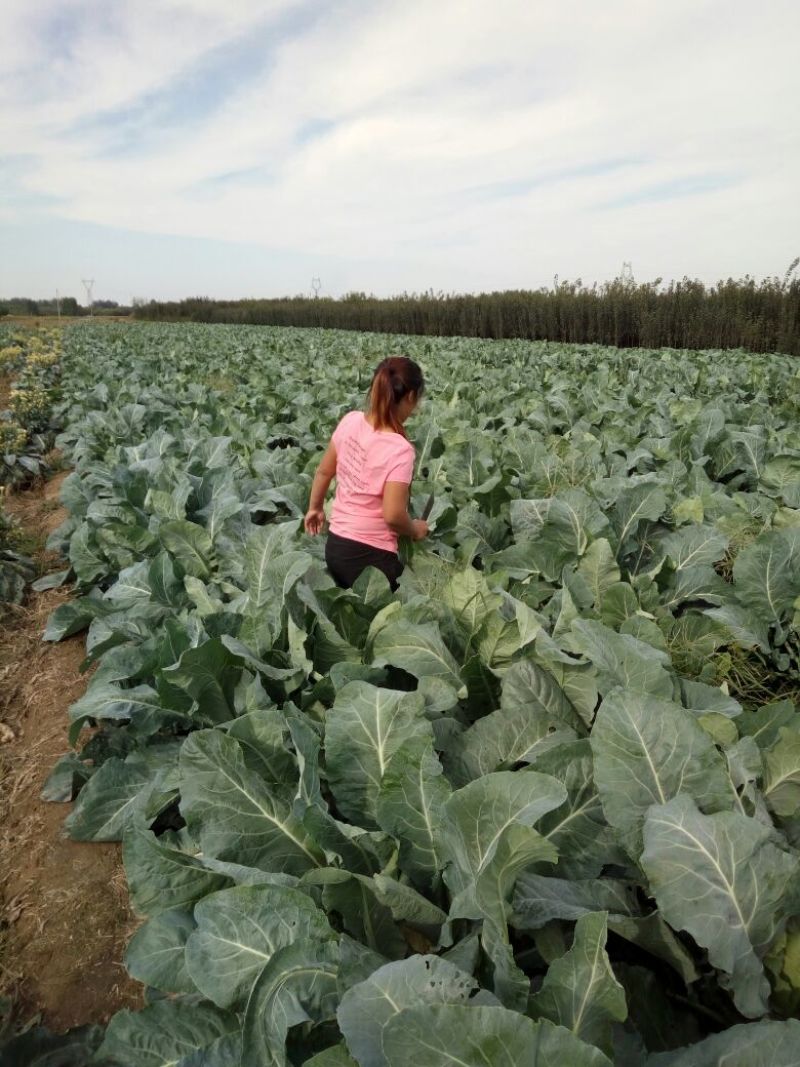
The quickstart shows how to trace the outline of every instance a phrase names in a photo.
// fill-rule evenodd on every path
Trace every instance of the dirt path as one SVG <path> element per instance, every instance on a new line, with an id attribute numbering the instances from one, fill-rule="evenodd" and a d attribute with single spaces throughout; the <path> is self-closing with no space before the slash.
<path id="1" fill-rule="evenodd" d="M 0 724 L 0 788 L 0 994 L 12 996 L 18 1021 L 24 1023 L 39 1014 L 43 1023 L 55 1031 L 90 1022 L 103 1022 L 119 1008 L 141 1006 L 141 986 L 128 978 L 121 961 L 127 941 L 136 924 L 128 908 L 127 893 L 118 844 L 81 844 L 65 838 L 62 826 L 69 805 L 45 803 L 39 799 L 41 787 L 57 758 L 67 750 L 67 709 L 85 690 L 87 677 L 77 671 L 84 656 L 84 634 L 51 646 L 40 639 L 49 613 L 70 594 L 60 589 L 39 594 L 31 593 L 26 605 L 0 626 Z M 6 509 L 18 519 L 26 535 L 25 551 L 36 558 L 44 571 L 59 569 L 59 562 L 44 551 L 45 538 L 65 518 L 57 496 L 65 473 L 38 487 L 6 498 Z"/>

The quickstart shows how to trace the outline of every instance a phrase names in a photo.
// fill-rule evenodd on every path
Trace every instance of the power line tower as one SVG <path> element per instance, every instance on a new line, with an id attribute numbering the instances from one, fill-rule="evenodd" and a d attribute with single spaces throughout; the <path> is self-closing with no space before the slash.
<path id="1" fill-rule="evenodd" d="M 632 268 L 632 263 L 628 261 L 623 262 L 620 274 L 619 279 L 625 286 L 631 286 L 635 285 L 635 281 Z"/>
<path id="2" fill-rule="evenodd" d="M 318 277 L 313 277 L 311 281 L 311 286 L 314 293 L 315 299 L 319 297 L 319 293 L 321 288 L 321 279 Z"/>
<path id="3" fill-rule="evenodd" d="M 82 283 L 85 287 L 90 318 L 92 316 L 93 300 L 92 292 L 95 281 L 94 279 L 82 279 Z"/>

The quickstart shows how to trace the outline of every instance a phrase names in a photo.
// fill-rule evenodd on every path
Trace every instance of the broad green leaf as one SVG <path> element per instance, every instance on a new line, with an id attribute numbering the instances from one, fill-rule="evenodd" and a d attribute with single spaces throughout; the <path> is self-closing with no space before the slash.
<path id="1" fill-rule="evenodd" d="M 101 766 L 82 789 L 72 810 L 65 821 L 65 827 L 74 841 L 120 841 L 124 831 L 143 811 L 150 791 L 148 787 L 152 780 L 152 772 L 147 766 L 130 763 L 112 757 Z"/>
<path id="2" fill-rule="evenodd" d="M 333 867 L 327 867 L 306 873 L 302 884 L 322 888 L 322 904 L 328 914 L 335 913 L 339 916 L 338 923 L 350 936 L 384 958 L 399 959 L 407 953 L 408 945 L 388 905 L 383 902 L 387 898 L 370 875 L 355 874 Z"/>
<path id="3" fill-rule="evenodd" d="M 132 720 L 139 716 L 145 717 L 152 712 L 161 710 L 161 701 L 157 692 L 148 685 L 138 685 L 126 689 L 113 681 L 90 685 L 83 697 L 70 706 L 69 713 L 70 724 L 69 737 L 71 744 L 75 743 L 85 723 L 89 720 Z"/>
<path id="4" fill-rule="evenodd" d="M 564 552 L 575 558 L 581 557 L 586 550 L 590 539 L 608 527 L 608 520 L 593 498 L 581 488 L 560 490 L 555 496 L 537 500 L 513 500 L 510 505 L 510 515 L 515 538 L 538 541 L 549 535 Z"/>
<path id="5" fill-rule="evenodd" d="M 334 935 L 324 915 L 308 896 L 294 889 L 274 885 L 270 886 L 239 886 L 209 895 L 196 905 L 194 914 L 196 926 L 186 944 L 186 969 L 198 989 L 209 999 L 222 1008 L 243 1006 L 255 980 L 276 951 L 300 940 L 324 941 Z"/>
<path id="6" fill-rule="evenodd" d="M 683 527 L 665 538 L 662 543 L 663 550 L 670 560 L 676 571 L 680 572 L 704 564 L 711 564 L 722 558 L 728 547 L 729 539 L 712 525 L 691 524 Z"/>
<path id="7" fill-rule="evenodd" d="M 41 799 L 49 802 L 64 803 L 71 801 L 74 795 L 85 783 L 91 775 L 91 770 L 80 758 L 76 752 L 70 751 L 60 758 L 48 776 L 42 788 L 40 795 Z"/>
<path id="8" fill-rule="evenodd" d="M 228 880 L 223 876 L 209 871 L 199 859 L 159 841 L 151 831 L 140 828 L 132 828 L 125 835 L 123 842 L 123 857 L 130 896 L 135 909 L 139 914 L 154 915 L 175 907 L 187 907 L 207 894 L 223 887 Z"/>
<path id="9" fill-rule="evenodd" d="M 423 737 L 407 740 L 394 752 L 382 777 L 376 808 L 377 820 L 382 829 L 396 837 L 399 842 L 399 863 L 401 868 L 419 888 L 427 889 L 437 883 L 445 863 L 444 856 L 440 854 L 438 842 L 445 804 L 451 793 L 450 787 L 442 772 L 442 767 L 429 741 Z"/>
<path id="10" fill-rule="evenodd" d="M 62 1034 L 54 1034 L 42 1026 L 35 1026 L 19 1035 L 4 1038 L 2 1048 L 4 1067 L 84 1067 L 88 1063 L 94 1062 L 93 1055 L 102 1043 L 104 1032 L 101 1025 L 91 1025 L 73 1028 Z"/>
<path id="11" fill-rule="evenodd" d="M 664 961 L 689 985 L 697 980 L 699 976 L 692 955 L 657 910 L 656 911 L 644 916 L 609 915 L 608 924 L 610 930 L 656 958 Z"/>
<path id="12" fill-rule="evenodd" d="M 595 607 L 599 607 L 604 595 L 611 586 L 620 581 L 620 571 L 615 559 L 613 551 L 608 541 L 604 537 L 591 542 L 578 566 L 578 573 L 584 579 L 592 593 Z"/>
<path id="13" fill-rule="evenodd" d="M 322 863 L 322 858 L 305 831 L 286 805 L 271 793 L 261 777 L 248 768 L 240 744 L 217 729 L 194 732 L 183 745 L 180 760 L 181 810 L 191 831 L 200 842 L 203 852 L 216 858 L 234 860 L 245 865 L 262 866 L 268 870 L 291 874 L 299 874 Z"/>
<path id="14" fill-rule="evenodd" d="M 199 617 L 204 619 L 208 616 L 222 613 L 225 608 L 223 601 L 215 594 L 215 590 L 200 579 L 187 575 L 183 578 L 183 586 L 189 600 L 196 610 Z"/>
<path id="15" fill-rule="evenodd" d="M 60 604 L 49 617 L 42 639 L 49 642 L 57 642 L 86 628 L 96 616 L 108 613 L 110 606 L 101 599 L 97 599 L 93 597 L 83 597 Z"/>
<path id="16" fill-rule="evenodd" d="M 361 1067 L 385 1067 L 387 1062 L 382 1045 L 382 1034 L 388 1022 L 401 1011 L 412 1006 L 430 1004 L 465 1004 L 479 992 L 478 982 L 451 963 L 432 955 L 414 955 L 408 959 L 387 964 L 374 972 L 367 980 L 350 988 L 343 996 L 337 1012 L 338 1024 L 350 1051 Z"/>
<path id="17" fill-rule="evenodd" d="M 308 941 L 298 941 L 275 952 L 258 977 L 248 1000 L 244 1016 L 241 1067 L 285 1067 L 289 1064 L 284 1047 L 289 1028 L 305 1022 L 319 1022 L 334 1018 L 338 1001 L 337 980 L 338 945 L 328 940 L 318 944 Z"/>
<path id="18" fill-rule="evenodd" d="M 196 647 L 190 648 L 183 652 L 178 663 L 162 672 L 165 679 L 171 685 L 182 690 L 197 701 L 200 712 L 211 722 L 221 723 L 235 717 L 234 691 L 241 674 L 241 662 L 217 637 Z"/>
<path id="19" fill-rule="evenodd" d="M 169 493 L 163 490 L 155 489 L 148 490 L 145 505 L 148 510 L 153 512 L 158 518 L 165 521 L 170 520 L 185 520 L 186 514 L 186 502 L 191 492 L 191 486 L 187 483 L 180 487 L 176 486 L 174 493 Z"/>
<path id="20" fill-rule="evenodd" d="M 574 650 L 580 653 L 590 660 L 596 669 L 600 691 L 604 695 L 617 686 L 634 692 L 645 693 L 664 699 L 670 699 L 673 693 L 673 683 L 668 671 L 670 664 L 669 656 L 627 634 L 619 634 L 597 621 L 581 619 L 573 623 L 572 630 Z"/>
<path id="21" fill-rule="evenodd" d="M 216 1040 L 210 1045 L 193 1053 L 179 1061 L 176 1067 L 240 1067 L 242 1039 L 241 1031 L 237 1029 Z"/>
<path id="22" fill-rule="evenodd" d="M 448 769 L 457 784 L 462 784 L 494 771 L 509 769 L 520 763 L 530 763 L 546 750 L 576 737 L 583 727 L 570 702 L 550 674 L 532 661 L 522 660 L 512 666 L 504 676 L 500 709 L 480 719 L 468 730 L 458 737 L 448 751 Z"/>
<path id="23" fill-rule="evenodd" d="M 599 606 L 601 620 L 603 624 L 613 630 L 619 630 L 630 619 L 637 618 L 640 607 L 636 593 L 631 585 L 626 582 L 619 582 L 612 585 L 604 592 Z"/>
<path id="24" fill-rule="evenodd" d="M 612 1054 L 612 1022 L 624 1022 L 628 1014 L 624 990 L 615 977 L 605 950 L 607 934 L 607 916 L 604 911 L 581 916 L 576 923 L 572 947 L 565 955 L 551 964 L 545 976 L 541 990 L 530 1000 L 529 1013 L 536 1018 L 546 1018 L 566 1028 L 588 1043 L 597 1046 L 608 1055 Z"/>
<path id="25" fill-rule="evenodd" d="M 552 777 L 534 772 L 524 773 L 499 772 L 484 776 L 453 793 L 445 805 L 445 823 L 440 845 L 453 862 L 444 876 L 455 896 L 454 906 L 474 912 L 479 880 L 490 869 L 506 832 L 513 827 L 531 827 L 543 815 L 560 805 L 566 798 L 566 788 Z M 498 875 L 502 878 L 502 869 L 514 863 L 514 854 L 526 846 L 518 835 L 498 858 Z M 533 832 L 527 836 L 527 842 L 536 844 L 539 860 L 554 860 L 557 853 Z"/>
<path id="26" fill-rule="evenodd" d="M 389 834 L 379 831 L 369 831 L 333 818 L 324 803 L 314 803 L 307 806 L 296 802 L 294 808 L 302 813 L 302 823 L 315 845 L 325 852 L 329 860 L 337 863 L 348 871 L 370 875 L 385 867 L 396 848 L 396 843 Z"/>
<path id="27" fill-rule="evenodd" d="M 701 564 L 677 571 L 671 586 L 666 593 L 663 602 L 663 606 L 674 612 L 678 606 L 697 601 L 720 605 L 731 599 L 731 586 L 722 579 L 710 565 Z"/>
<path id="28" fill-rule="evenodd" d="M 208 870 L 221 875 L 238 885 L 247 886 L 273 885 L 291 888 L 297 888 L 301 882 L 298 877 L 291 875 L 265 871 L 233 862 L 219 860 L 203 855 L 202 862 L 204 867 Z"/>
<path id="29" fill-rule="evenodd" d="M 746 648 L 756 647 L 765 652 L 769 652 L 770 648 L 769 637 L 767 625 L 750 608 L 737 604 L 728 603 L 717 607 L 704 609 L 704 614 L 722 626 L 730 636 L 730 643 L 737 643 Z"/>
<path id="30" fill-rule="evenodd" d="M 219 1038 L 239 1027 L 236 1016 L 222 1011 L 206 1003 L 193 1004 L 163 999 L 137 1012 L 122 1010 L 111 1019 L 97 1057 L 103 1063 L 103 1057 L 126 1067 L 173 1067 L 199 1049 L 206 1048 Z"/>
<path id="31" fill-rule="evenodd" d="M 161 551 L 150 562 L 148 572 L 148 582 L 150 589 L 150 595 L 153 600 L 167 607 L 174 608 L 181 607 L 185 602 L 185 591 L 183 583 L 183 571 L 170 556 L 167 552 Z"/>
<path id="32" fill-rule="evenodd" d="M 207 578 L 211 572 L 213 561 L 213 546 L 212 541 L 205 529 L 196 523 L 181 519 L 161 523 L 158 529 L 158 535 L 162 545 L 183 567 L 186 574 L 199 578 Z"/>
<path id="33" fill-rule="evenodd" d="M 648 1058 L 645 1067 L 728 1067 L 797 1067 L 797 1050 L 800 1043 L 800 1020 L 790 1019 L 785 1021 L 764 1021 L 733 1026 L 719 1033 L 713 1034 L 696 1044 L 669 1052 L 659 1053 Z"/>
<path id="34" fill-rule="evenodd" d="M 263 570 L 255 574 L 252 568 L 252 558 L 248 557 L 247 576 L 251 582 L 255 583 L 252 591 L 248 590 L 246 609 L 247 617 L 253 619 L 264 619 L 274 631 L 278 629 L 291 592 L 297 586 L 299 593 L 303 587 L 298 585 L 313 564 L 313 560 L 309 553 L 297 550 L 286 551 L 268 560 Z M 316 606 L 318 603 L 311 593 L 310 605 Z"/>
<path id="35" fill-rule="evenodd" d="M 298 764 L 287 747 L 288 717 L 285 711 L 262 707 L 257 710 L 242 714 L 231 722 L 226 733 L 240 744 L 247 766 L 259 774 L 272 792 L 289 799 L 295 791 L 298 774 Z"/>
<path id="36" fill-rule="evenodd" d="M 756 425 L 749 425 L 741 429 L 731 429 L 729 436 L 736 449 L 738 462 L 738 469 L 749 472 L 755 480 L 759 479 L 765 462 L 766 452 L 766 443 L 764 427 Z"/>
<path id="37" fill-rule="evenodd" d="M 468 635 L 476 635 L 489 614 L 498 608 L 502 599 L 498 594 L 491 592 L 482 573 L 470 565 L 452 575 L 443 590 L 442 599 L 452 612 L 459 627 Z"/>
<path id="38" fill-rule="evenodd" d="M 598 711 L 591 739 L 594 762 L 594 778 L 606 818 L 633 859 L 640 855 L 642 826 L 647 811 L 652 804 L 663 804 L 680 793 L 692 795 L 702 810 L 712 812 L 730 808 L 732 799 L 724 762 L 710 738 L 690 713 L 677 705 L 640 693 L 615 690 L 606 697 Z"/>
<path id="39" fill-rule="evenodd" d="M 769 531 L 759 536 L 757 540 L 743 549 L 736 558 L 733 569 L 734 587 L 740 603 L 767 625 L 780 624 L 790 616 L 795 598 L 800 594 L 800 527 L 791 527 L 780 531 Z"/>
<path id="40" fill-rule="evenodd" d="M 447 921 L 447 915 L 439 907 L 408 884 L 382 874 L 375 874 L 372 878 L 376 898 L 390 910 L 394 919 L 422 929 L 428 929 L 433 934 Z"/>
<path id="41" fill-rule="evenodd" d="M 418 694 L 378 688 L 368 683 L 357 681 L 349 684 L 338 692 L 333 706 L 328 713 L 326 723 L 325 754 L 330 785 L 340 811 L 359 826 L 377 827 L 377 805 L 383 777 L 387 771 L 391 758 L 403 743 L 413 738 L 429 741 L 432 737 L 430 724 L 423 715 L 424 701 Z"/>
<path id="42" fill-rule="evenodd" d="M 581 730 L 581 722 L 574 708 L 566 694 L 550 672 L 531 660 L 520 660 L 504 673 L 503 680 L 501 704 L 503 708 L 521 708 L 533 713 L 543 710 L 556 720 L 560 720 L 577 731 Z"/>
<path id="43" fill-rule="evenodd" d="M 518 878 L 513 899 L 514 917 L 511 924 L 521 929 L 538 930 L 554 919 L 574 921 L 589 913 L 602 912 L 626 916 L 639 914 L 635 893 L 635 886 L 626 882 L 605 878 L 586 880 L 569 880 L 544 876 L 531 872 L 525 872 Z"/>
<path id="44" fill-rule="evenodd" d="M 151 918 L 137 930 L 127 947 L 125 955 L 125 965 L 131 977 L 149 986 L 167 993 L 197 993 L 197 988 L 187 972 L 185 961 L 186 942 L 196 925 L 190 911 L 181 907 L 164 910 Z"/>
<path id="45" fill-rule="evenodd" d="M 386 1023 L 383 1036 L 383 1046 L 387 1067 L 446 1067 L 590 1067 L 610 1067 L 610 1061 L 597 1049 L 587 1045 L 568 1031 L 545 1021 L 537 1023 L 518 1013 L 501 1007 L 446 1005 L 425 1005 L 405 1009 Z"/>
<path id="46" fill-rule="evenodd" d="M 768 461 L 764 466 L 761 472 L 761 484 L 769 490 L 775 491 L 769 495 L 780 495 L 787 507 L 794 508 L 800 508 L 800 458 L 792 455 L 777 455 Z"/>
<path id="47" fill-rule="evenodd" d="M 252 613 L 269 607 L 275 596 L 274 574 L 270 569 L 271 562 L 289 550 L 296 530 L 296 523 L 290 522 L 257 527 L 249 534 L 245 548 L 245 577 L 248 594 L 248 608 Z"/>
<path id="48" fill-rule="evenodd" d="M 149 561 L 143 560 L 121 570 L 116 581 L 104 594 L 104 599 L 114 602 L 115 611 L 133 606 L 138 602 L 151 600 L 151 591 L 149 579 Z"/>
<path id="49" fill-rule="evenodd" d="M 251 649 L 243 642 L 234 637 L 229 633 L 224 633 L 220 639 L 222 644 L 227 651 L 244 662 L 248 667 L 257 672 L 268 682 L 283 683 L 289 690 L 299 683 L 303 675 L 297 668 L 276 666 L 255 655 Z"/>
<path id="50" fill-rule="evenodd" d="M 502 602 L 498 611 L 488 614 L 478 635 L 477 646 L 478 652 L 483 663 L 498 670 L 508 668 L 514 661 L 520 651 L 531 644 L 542 631 L 543 627 L 541 618 L 527 604 L 507 594 L 503 594 Z"/>
<path id="51" fill-rule="evenodd" d="M 667 506 L 666 496 L 662 486 L 651 481 L 629 486 L 621 491 L 612 512 L 612 520 L 618 539 L 619 552 L 624 553 L 629 540 L 634 537 L 642 521 L 655 521 L 663 515 Z"/>
<path id="52" fill-rule="evenodd" d="M 491 911 L 497 913 L 492 917 L 485 917 L 481 925 L 480 944 L 483 954 L 490 965 L 492 990 L 503 1007 L 522 1013 L 526 1013 L 531 987 L 530 978 L 516 963 L 505 920 L 497 908 L 493 907 Z"/>
<path id="53" fill-rule="evenodd" d="M 797 722 L 797 710 L 793 702 L 789 700 L 782 700 L 769 703 L 756 710 L 744 713 L 737 721 L 737 726 L 741 734 L 752 737 L 759 747 L 763 751 L 773 746 L 780 736 L 781 727 L 793 727 Z"/>
<path id="54" fill-rule="evenodd" d="M 202 518 L 207 533 L 213 544 L 218 535 L 223 529 L 227 520 L 240 512 L 244 506 L 234 486 L 230 470 L 212 476 L 212 483 L 210 489 L 210 498 L 201 495 L 201 499 L 206 499 L 205 505 L 195 513 Z M 210 477 L 206 476 L 204 482 Z"/>
<path id="55" fill-rule="evenodd" d="M 798 859 L 771 844 L 771 829 L 734 811 L 703 816 L 690 796 L 681 795 L 662 805 L 654 805 L 648 814 L 644 830 L 645 849 L 640 860 L 664 918 L 676 929 L 687 931 L 708 953 L 710 962 L 721 971 L 729 983 L 738 1011 L 753 1019 L 768 1011 L 769 983 L 764 975 L 761 958 L 783 925 L 793 902 L 789 889 L 798 872 Z"/>
<path id="56" fill-rule="evenodd" d="M 491 856 L 477 873 L 474 885 L 456 895 L 451 906 L 451 915 L 455 918 L 463 917 L 476 919 L 484 916 L 500 931 L 505 934 L 505 922 L 508 912 L 508 901 L 519 873 L 534 864 L 553 863 L 557 857 L 556 848 L 537 831 L 528 826 L 514 823 L 503 831 Z"/>
<path id="57" fill-rule="evenodd" d="M 742 705 L 721 688 L 704 684 L 693 680 L 682 678 L 680 683 L 684 706 L 698 716 L 712 712 L 734 718 L 742 713 Z"/>
<path id="58" fill-rule="evenodd" d="M 441 678 L 457 691 L 461 689 L 462 683 L 454 657 L 445 645 L 438 627 L 435 623 L 413 623 L 401 618 L 390 620 L 376 635 L 373 644 L 373 664 L 378 667 L 387 664 L 401 668 L 418 678 L 429 677 Z"/>
<path id="59" fill-rule="evenodd" d="M 731 747 L 738 739 L 738 732 L 735 724 L 727 717 L 715 711 L 697 716 L 697 722 L 717 746 L 724 748 Z"/>
<path id="60" fill-rule="evenodd" d="M 350 1056 L 344 1043 L 334 1046 L 305 1061 L 304 1067 L 359 1067 L 355 1060 Z"/>
<path id="61" fill-rule="evenodd" d="M 559 612 L 552 633 L 554 638 L 560 638 L 562 634 L 567 633 L 575 619 L 580 617 L 580 610 L 572 595 L 566 567 L 562 576 L 563 583 L 560 593 L 556 595 L 559 599 Z M 577 584 L 573 581 L 573 587 Z"/>
<path id="62" fill-rule="evenodd" d="M 778 741 L 765 753 L 764 761 L 765 767 L 764 793 L 767 803 L 773 812 L 779 816 L 786 817 L 794 815 L 800 807 L 800 733 L 793 729 L 780 728 Z"/>
<path id="63" fill-rule="evenodd" d="M 191 450 L 192 458 L 197 458 L 204 473 L 215 470 L 227 468 L 230 462 L 230 446 L 232 438 L 228 436 L 220 435 L 206 437 L 195 443 Z"/>
<path id="64" fill-rule="evenodd" d="M 97 546 L 94 534 L 94 527 L 88 523 L 82 523 L 71 538 L 69 549 L 69 559 L 77 577 L 84 586 L 90 586 L 106 575 L 113 569 Z"/>
<path id="65" fill-rule="evenodd" d="M 765 821 L 770 818 L 764 809 L 764 799 L 756 784 L 763 777 L 763 759 L 756 742 L 752 737 L 744 736 L 725 750 L 724 755 L 731 784 L 735 797 L 734 808 L 749 816 L 756 816 Z"/>
<path id="66" fill-rule="evenodd" d="M 551 775 L 563 783 L 567 791 L 567 799 L 562 805 L 542 817 L 538 824 L 539 832 L 557 848 L 559 856 L 557 870 L 559 875 L 578 879 L 598 876 L 605 865 L 612 861 L 615 849 L 611 831 L 606 821 L 600 797 L 595 786 L 592 752 L 588 738 L 561 744 L 537 756 L 532 766 L 540 772 Z"/>

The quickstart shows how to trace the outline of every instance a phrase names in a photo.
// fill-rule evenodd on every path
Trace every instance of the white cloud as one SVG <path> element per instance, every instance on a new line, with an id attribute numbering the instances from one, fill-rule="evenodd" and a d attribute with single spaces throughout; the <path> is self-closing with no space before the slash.
<path id="1" fill-rule="evenodd" d="M 436 285 L 448 289 L 536 285 L 554 274 L 606 278 L 627 258 L 639 277 L 776 273 L 795 255 L 800 211 L 795 190 L 800 144 L 794 112 L 800 79 L 794 53 L 800 10 L 789 0 L 758 8 L 745 0 L 674 0 L 663 4 L 610 0 L 606 4 L 468 0 L 308 3 L 194 0 L 166 3 L 39 3 L 11 0 L 0 56 L 0 141 L 7 156 L 19 156 L 14 189 L 0 215 L 6 222 L 47 210 L 58 217 L 137 231 L 252 242 L 298 255 L 336 257 L 349 280 L 366 259 L 383 266 L 358 287 L 388 290 Z"/>

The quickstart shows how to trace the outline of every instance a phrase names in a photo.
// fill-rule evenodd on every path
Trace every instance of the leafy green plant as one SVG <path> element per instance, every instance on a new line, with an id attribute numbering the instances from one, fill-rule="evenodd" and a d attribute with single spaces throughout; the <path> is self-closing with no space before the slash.
<path id="1" fill-rule="evenodd" d="M 11 334 L 12 343 L 0 348 L 0 386 L 8 404 L 6 410 L 0 410 L 0 485 L 25 482 L 47 470 L 45 454 L 52 448 L 55 434 L 52 419 L 52 406 L 57 394 L 57 384 L 60 373 L 59 360 L 60 341 L 56 332 L 29 332 Z M 0 333 L 0 345 L 4 339 Z"/>
<path id="2" fill-rule="evenodd" d="M 3 498 L 2 487 L 0 487 L 0 614 L 7 610 L 7 605 L 19 604 L 23 598 L 26 585 L 36 575 L 35 563 L 21 551 L 21 541 L 17 525 L 3 510 Z"/>
<path id="3" fill-rule="evenodd" d="M 52 641 L 85 630 L 90 684 L 69 713 L 75 750 L 60 760 L 45 788 L 49 799 L 74 802 L 66 826 L 78 841 L 121 840 L 132 904 L 144 921 L 126 953 L 128 970 L 152 991 L 149 1007 L 111 1020 L 99 1055 L 116 1064 L 244 1065 L 647 1064 L 738 1062 L 791 1063 L 798 1029 L 793 1012 L 800 834 L 800 725 L 779 677 L 795 678 L 800 588 L 800 435 L 781 401 L 797 375 L 792 360 L 705 352 L 624 353 L 608 349 L 377 336 L 358 340 L 372 361 L 401 348 L 423 363 L 431 387 L 417 425 L 416 510 L 435 492 L 431 537 L 410 556 L 396 596 L 380 573 L 367 570 L 350 591 L 337 588 L 325 570 L 321 543 L 301 532 L 314 463 L 339 415 L 359 402 L 363 384 L 349 334 L 138 325 L 69 330 L 65 336 L 59 445 L 75 466 L 61 492 L 70 516 L 49 542 L 64 553 L 77 596 L 54 611 L 45 636 Z M 765 692 L 737 683 L 747 657 L 765 671 Z"/>

